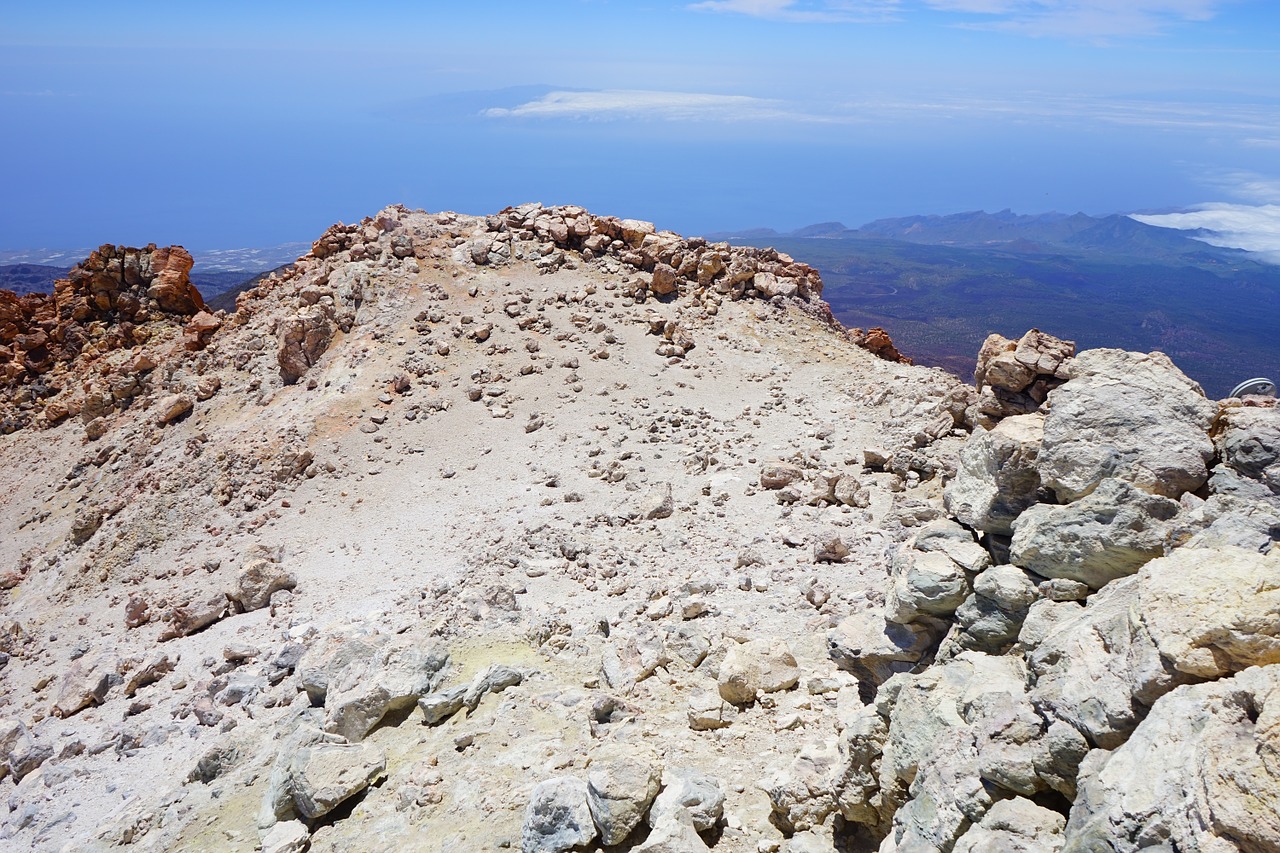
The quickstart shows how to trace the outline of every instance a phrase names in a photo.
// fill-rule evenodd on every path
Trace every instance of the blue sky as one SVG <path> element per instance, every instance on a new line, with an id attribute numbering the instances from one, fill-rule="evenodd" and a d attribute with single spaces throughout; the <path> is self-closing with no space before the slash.
<path id="1" fill-rule="evenodd" d="M 768 225 L 784 230 L 829 219 L 856 225 L 880 217 L 980 209 L 1093 213 L 1194 211 L 1199 223 L 1280 245 L 1280 7 L 1271 0 L 736 0 L 625 3 L 602 0 L 467 3 L 28 3 L 0 0 L 0 187 L 0 249 L 156 241 L 212 249 L 313 239 L 332 221 L 357 219 L 389 203 L 484 214 L 520 202 L 572 203 L 690 233 Z"/>

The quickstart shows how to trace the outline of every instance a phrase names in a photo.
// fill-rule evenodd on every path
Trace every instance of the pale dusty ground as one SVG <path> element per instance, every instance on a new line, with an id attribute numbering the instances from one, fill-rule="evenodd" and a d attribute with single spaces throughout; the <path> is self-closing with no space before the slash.
<path id="1" fill-rule="evenodd" d="M 611 290 L 624 275 L 587 267 L 541 276 L 528 264 L 481 270 L 446 260 L 436 269 L 388 276 L 378 299 L 298 385 L 281 388 L 273 373 L 274 338 L 244 371 L 218 362 L 261 331 L 233 330 L 219 341 L 206 369 L 222 375 L 222 390 L 180 423 L 157 428 L 145 410 L 124 412 L 99 442 L 85 443 L 79 423 L 0 438 L 0 563 L 32 562 L 24 581 L 5 594 L 3 624 L 32 638 L 0 671 L 0 717 L 20 718 L 55 749 L 55 757 L 21 783 L 0 781 L 13 810 L 0 816 L 10 849 L 96 848 L 133 836 L 139 848 L 253 850 L 259 840 L 254 822 L 282 718 L 300 701 L 291 678 L 263 693 L 267 700 L 224 708 L 222 724 L 204 727 L 183 712 L 207 687 L 229 642 L 250 643 L 266 658 L 286 641 L 355 627 L 418 636 L 451 649 L 450 684 L 498 661 L 531 671 L 523 685 L 486 699 L 474 716 L 424 728 L 418 711 L 369 735 L 389 753 L 388 779 L 345 816 L 314 834 L 312 850 L 487 850 L 519 845 L 519 827 L 530 789 L 545 778 L 583 772 L 594 744 L 606 739 L 649 744 L 675 766 L 696 766 L 720 776 L 728 795 L 727 826 L 714 850 L 734 853 L 781 841 L 757 782 L 790 761 L 804 743 L 832 738 L 838 701 L 856 701 L 856 688 L 812 696 L 807 681 L 836 674 L 825 653 L 825 630 L 843 615 L 881 602 L 886 548 L 906 536 L 894 510 L 904 499 L 940 505 L 937 481 L 903 487 L 894 475 L 862 472 L 863 448 L 906 444 L 936 394 L 955 382 L 939 373 L 879 361 L 794 307 L 726 301 L 712 318 L 677 304 L 626 305 Z M 684 716 L 690 692 L 715 689 L 714 675 L 677 660 L 624 693 L 601 680 L 603 648 L 648 627 L 704 636 L 716 657 L 732 639 L 767 638 L 787 643 L 801 663 L 800 687 L 750 709 L 720 732 L 691 732 Z M 126 630 L 123 605 L 132 592 L 152 601 L 155 614 L 196 592 L 230 586 L 252 545 L 275 549 L 299 583 L 272 608 L 231 616 L 194 635 L 158 644 L 159 623 Z M 87 662 L 109 649 L 123 658 L 160 651 L 178 659 L 175 671 L 127 700 L 114 689 L 105 703 L 61 721 L 47 716 L 62 676 L 79 650 Z M 858 475 L 871 492 L 869 508 L 786 506 L 756 486 L 762 462 L 786 458 Z M 286 477 L 272 495 L 249 510 L 239 496 L 223 507 L 206 491 L 227 465 L 220 452 L 264 466 L 305 446 L 322 468 L 316 477 Z M 681 364 L 659 357 L 643 316 L 650 308 L 674 320 L 680 312 L 698 345 Z M 79 549 L 65 540 L 75 511 L 120 495 L 124 505 Z M 569 298 L 544 307 L 552 331 L 520 331 L 502 307 L 518 295 Z M 234 769 L 208 785 L 184 781 L 202 753 L 227 744 L 240 746 Z M 635 718 L 595 737 L 589 725 L 591 703 L 605 693 L 625 699 Z M 399 789 L 435 769 L 438 803 L 397 811 Z M 653 490 L 670 485 L 676 509 L 668 519 L 623 521 Z M 812 542 L 821 531 L 836 531 L 854 552 L 842 565 L 814 564 Z M 451 347 L 447 357 L 430 353 L 413 319 L 433 307 L 444 313 L 431 335 Z M 392 377 L 416 360 L 434 367 L 403 394 L 386 390 Z M 495 328 L 483 344 L 448 333 L 463 314 Z M 626 472 L 618 482 L 587 475 L 593 469 Z M 62 757 L 64 747 L 78 740 L 88 751 Z M 761 564 L 737 566 L 748 547 Z M 691 601 L 707 612 L 683 619 Z"/>

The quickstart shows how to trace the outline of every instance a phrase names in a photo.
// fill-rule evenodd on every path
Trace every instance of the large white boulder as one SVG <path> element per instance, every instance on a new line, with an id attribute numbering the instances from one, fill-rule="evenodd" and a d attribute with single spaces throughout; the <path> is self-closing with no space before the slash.
<path id="1" fill-rule="evenodd" d="M 1036 502 L 1041 483 L 1038 462 L 1045 426 L 1045 416 L 1037 413 L 1005 418 L 989 431 L 974 431 L 961 451 L 956 477 L 946 486 L 945 501 L 948 511 L 958 520 L 971 527 L 985 532 L 1005 535 L 1012 534 L 1012 522 L 1028 507 Z"/>
<path id="2" fill-rule="evenodd" d="M 1148 561 L 1163 554 L 1171 522 L 1181 509 L 1178 502 L 1162 496 L 1149 494 L 1122 480 L 1109 478 L 1102 481 L 1091 494 L 1065 506 L 1040 504 L 1029 508 L 1015 521 L 1010 553 L 1010 562 L 1046 578 L 1066 578 L 1082 582 L 1096 590 L 1112 580 L 1132 574 Z"/>
<path id="3" fill-rule="evenodd" d="M 1199 385 L 1184 375 L 1163 353 L 1140 354 L 1114 349 L 1096 349 L 1081 353 L 1068 363 L 1069 381 L 1052 392 L 1038 462 L 1040 478 L 1064 502 L 1074 501 L 1092 492 L 1104 479 L 1115 477 L 1132 483 L 1144 492 L 1176 498 L 1203 485 L 1209 477 L 1207 465 L 1215 454 L 1208 433 L 1218 411 L 1217 404 L 1206 399 Z"/>
<path id="4" fill-rule="evenodd" d="M 1066 853 L 1105 850 L 1123 853 L 1145 849 L 1193 851 L 1280 850 L 1280 666 L 1253 667 L 1222 681 L 1180 687 L 1159 700 L 1126 743 L 1112 751 L 1094 750 L 1081 766 L 1078 793 L 1067 826 Z"/>

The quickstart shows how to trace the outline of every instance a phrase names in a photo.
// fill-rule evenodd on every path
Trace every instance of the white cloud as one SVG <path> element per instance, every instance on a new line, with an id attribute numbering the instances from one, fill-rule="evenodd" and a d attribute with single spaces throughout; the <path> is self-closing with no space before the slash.
<path id="1" fill-rule="evenodd" d="M 1280 205 L 1280 179 L 1242 170 L 1213 171 L 1201 179 L 1206 185 L 1240 199 L 1266 205 Z"/>
<path id="2" fill-rule="evenodd" d="M 1227 0 L 915 0 L 914 8 L 998 19 L 969 22 L 971 26 L 1010 31 L 1028 35 L 1079 38 L 1101 38 L 1158 34 L 1174 24 L 1209 20 Z M 891 20 L 908 12 L 901 0 L 722 0 L 704 0 L 688 6 L 695 10 L 738 14 L 772 20 L 805 23 L 859 22 Z"/>
<path id="3" fill-rule="evenodd" d="M 513 108 L 493 108 L 483 111 L 482 115 L 489 118 L 522 118 L 604 120 L 720 121 L 798 120 L 819 121 L 823 118 L 791 111 L 780 102 L 747 96 L 636 90 L 604 90 L 582 92 L 556 91 Z"/>
<path id="4" fill-rule="evenodd" d="M 1280 263 L 1280 204 L 1248 205 L 1221 203 L 1199 205 L 1190 211 L 1155 215 L 1132 215 L 1131 218 L 1149 225 L 1184 230 L 1203 229 L 1206 233 L 1194 238 L 1215 246 L 1237 248 L 1256 253 L 1272 263 Z"/>
<path id="5" fill-rule="evenodd" d="M 891 20 L 900 4 L 900 0 L 704 0 L 688 5 L 691 10 L 739 14 L 771 20 L 799 23 L 858 23 Z"/>
<path id="6" fill-rule="evenodd" d="M 1000 20 L 981 23 L 977 25 L 1028 35 L 1079 38 L 1099 38 L 1155 35 L 1180 22 L 1208 21 L 1225 0 L 1094 0 L 924 0 L 934 10 L 992 16 L 999 16 Z"/>
<path id="7" fill-rule="evenodd" d="M 590 121 L 745 122 L 785 122 L 790 124 L 860 126 L 981 122 L 990 120 L 1025 125 L 1082 127 L 1086 123 L 1123 128 L 1147 128 L 1188 133 L 1207 133 L 1244 140 L 1280 139 L 1280 116 L 1270 104 L 1229 104 L 1077 97 L 1027 92 L 1004 98 L 951 97 L 792 102 L 739 95 L 638 90 L 602 90 L 598 91 L 555 91 L 513 107 L 493 107 L 480 112 L 487 119 L 530 119 Z M 1280 200 L 1280 194 L 1266 195 L 1276 183 L 1263 177 L 1232 173 L 1204 179 L 1207 185 L 1248 202 Z"/>

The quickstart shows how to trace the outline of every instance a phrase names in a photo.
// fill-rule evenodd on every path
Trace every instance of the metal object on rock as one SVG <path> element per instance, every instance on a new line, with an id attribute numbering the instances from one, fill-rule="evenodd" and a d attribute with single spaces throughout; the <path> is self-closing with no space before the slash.
<path id="1" fill-rule="evenodd" d="M 1276 383 L 1270 379 L 1258 377 L 1240 383 L 1234 388 L 1229 396 L 1236 398 L 1248 395 L 1263 396 L 1276 396 Z"/>

